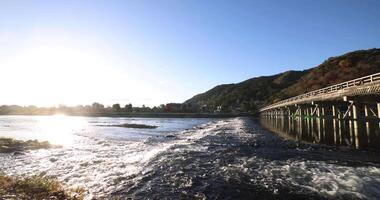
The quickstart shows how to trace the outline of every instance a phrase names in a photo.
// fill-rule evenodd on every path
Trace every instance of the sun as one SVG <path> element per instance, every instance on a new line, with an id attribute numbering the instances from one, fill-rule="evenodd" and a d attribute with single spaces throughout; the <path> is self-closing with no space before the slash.
<path id="1" fill-rule="evenodd" d="M 39 133 L 43 139 L 48 141 L 53 144 L 68 146 L 73 145 L 74 141 L 77 136 L 75 134 L 86 127 L 86 122 L 83 117 L 79 117 L 67 116 L 63 114 L 58 114 L 50 116 L 43 116 L 39 117 L 38 124 L 38 129 Z"/>

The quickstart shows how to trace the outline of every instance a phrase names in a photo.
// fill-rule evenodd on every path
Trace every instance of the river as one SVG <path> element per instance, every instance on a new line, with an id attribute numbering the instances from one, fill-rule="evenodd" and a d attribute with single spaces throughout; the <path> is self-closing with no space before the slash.
<path id="1" fill-rule="evenodd" d="M 309 199 L 380 199 L 380 164 L 378 155 L 367 151 L 337 148 L 324 145 L 302 143 L 284 139 L 262 127 L 257 121 L 246 118 L 216 119 L 115 118 L 52 116 L 0 116 L 0 136 L 13 137 L 19 139 L 30 139 L 47 140 L 54 144 L 61 144 L 62 148 L 34 150 L 20 155 L 0 154 L 0 171 L 10 175 L 42 175 L 59 179 L 68 187 L 82 187 L 88 191 L 86 199 L 98 198 L 129 197 L 136 199 Z M 103 125 L 133 123 L 159 126 L 157 129 L 135 129 L 107 126 Z"/>

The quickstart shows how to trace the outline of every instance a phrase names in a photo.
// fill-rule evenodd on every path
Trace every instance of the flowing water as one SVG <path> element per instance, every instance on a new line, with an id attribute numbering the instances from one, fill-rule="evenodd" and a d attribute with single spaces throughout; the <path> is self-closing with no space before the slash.
<path id="1" fill-rule="evenodd" d="M 28 175 L 37 174 L 57 178 L 62 181 L 69 187 L 81 186 L 88 191 L 86 199 L 99 198 L 109 199 L 113 197 L 130 197 L 137 199 L 306 199 L 380 199 L 380 165 L 378 156 L 365 151 L 343 149 L 307 144 L 299 144 L 291 140 L 285 140 L 272 133 L 265 130 L 256 122 L 247 118 L 217 119 L 163 119 L 74 117 L 58 116 L 1 116 L 0 121 L 0 136 L 9 136 L 20 139 L 32 139 L 47 140 L 54 144 L 62 144 L 62 148 L 29 151 L 22 155 L 0 154 L 0 170 L 11 175 Z M 134 129 L 106 126 L 102 125 L 137 123 L 159 126 L 157 129 Z"/>

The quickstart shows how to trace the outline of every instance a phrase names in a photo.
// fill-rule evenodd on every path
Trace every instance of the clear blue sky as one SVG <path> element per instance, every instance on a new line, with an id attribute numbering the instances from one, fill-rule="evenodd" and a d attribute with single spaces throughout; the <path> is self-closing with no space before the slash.
<path id="1" fill-rule="evenodd" d="M 0 64 L 1 74 L 0 89 L 2 93 L 0 104 L 19 104 L 56 105 L 61 103 L 68 104 L 84 104 L 96 101 L 107 104 L 114 102 L 153 105 L 170 102 L 181 102 L 218 84 L 237 82 L 253 77 L 273 74 L 292 69 L 299 70 L 316 66 L 329 57 L 338 55 L 354 50 L 380 47 L 380 0 L 310 0 L 264 1 L 178 0 L 136 0 L 114 1 L 110 0 L 96 1 L 34 1 L 0 0 Z"/>

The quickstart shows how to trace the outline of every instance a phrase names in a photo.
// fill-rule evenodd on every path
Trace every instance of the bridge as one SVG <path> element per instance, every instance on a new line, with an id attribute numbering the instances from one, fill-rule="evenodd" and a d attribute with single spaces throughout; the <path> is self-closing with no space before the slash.
<path id="1" fill-rule="evenodd" d="M 380 73 L 374 74 L 337 84 L 289 98 L 264 107 L 259 110 L 261 116 L 272 118 L 290 118 L 298 120 L 313 119 L 317 120 L 319 128 L 323 129 L 327 120 L 331 120 L 334 131 L 333 135 L 334 139 L 337 143 L 346 143 L 358 148 L 364 145 L 363 141 L 372 138 L 371 134 L 377 134 L 376 137 L 380 135 L 379 131 L 370 131 L 371 127 L 370 122 L 376 121 L 378 127 L 380 127 L 379 119 L 380 115 Z M 343 138 L 344 132 L 348 132 L 349 138 Z"/>

